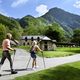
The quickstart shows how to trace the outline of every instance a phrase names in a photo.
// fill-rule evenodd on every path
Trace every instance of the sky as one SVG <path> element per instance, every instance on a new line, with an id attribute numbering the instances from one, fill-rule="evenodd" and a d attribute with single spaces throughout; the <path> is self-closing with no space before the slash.
<path id="1" fill-rule="evenodd" d="M 0 0 L 0 14 L 2 14 L 9 17 L 20 18 L 21 18 L 27 15 L 31 15 L 35 17 L 38 17 L 43 15 L 48 12 L 51 8 L 57 7 L 62 9 L 68 12 L 75 14 L 80 15 L 80 0 Z"/>

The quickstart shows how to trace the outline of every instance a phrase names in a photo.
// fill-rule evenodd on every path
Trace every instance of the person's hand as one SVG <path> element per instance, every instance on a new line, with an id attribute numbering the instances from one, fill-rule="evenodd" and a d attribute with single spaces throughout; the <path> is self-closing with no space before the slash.
<path id="1" fill-rule="evenodd" d="M 14 56 L 16 52 L 16 49 L 14 49 Z"/>
<path id="2" fill-rule="evenodd" d="M 14 52 L 16 52 L 16 49 L 14 49 Z"/>

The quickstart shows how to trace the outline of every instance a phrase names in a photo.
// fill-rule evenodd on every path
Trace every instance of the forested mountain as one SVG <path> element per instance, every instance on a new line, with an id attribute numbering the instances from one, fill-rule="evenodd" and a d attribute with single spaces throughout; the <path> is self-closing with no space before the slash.
<path id="1" fill-rule="evenodd" d="M 65 11 L 59 8 L 55 7 L 55 8 L 50 9 L 46 14 L 38 18 L 34 18 L 34 17 L 29 15 L 24 17 L 21 19 L 20 18 L 20 23 L 22 27 L 35 26 L 33 27 L 40 26 L 38 27 L 45 26 L 48 25 L 46 26 L 53 24 L 55 22 L 61 25 L 61 26 L 66 32 L 66 34 L 70 36 L 71 35 L 73 35 L 73 29 L 80 28 L 80 16 L 78 15 L 73 14 Z"/>
<path id="2" fill-rule="evenodd" d="M 44 18 L 36 18 L 30 15 L 28 15 L 19 20 L 20 23 L 23 28 L 25 28 L 29 26 L 39 27 L 43 26 L 47 26 L 48 23 L 47 22 Z"/>
<path id="3" fill-rule="evenodd" d="M 18 33 L 19 36 L 22 35 L 49 35 L 50 38 L 50 35 L 52 39 L 55 39 L 51 36 L 54 36 L 49 34 L 51 34 L 50 31 L 53 30 L 52 32 L 53 34 L 54 30 L 59 31 L 57 32 L 62 32 L 61 34 L 65 35 L 63 36 L 71 37 L 73 34 L 73 30 L 77 28 L 80 28 L 80 16 L 78 15 L 73 14 L 65 11 L 59 8 L 55 7 L 55 8 L 50 9 L 46 14 L 40 17 L 36 18 L 30 15 L 24 16 L 24 17 L 20 19 L 16 19 L 2 15 L 0 13 L 0 26 L 5 26 L 6 30 L 6 32 L 10 32 L 13 33 L 14 37 L 18 37 L 14 35 Z M 49 33 L 46 32 L 49 31 Z M 20 35 L 19 34 L 20 32 Z"/>
<path id="4" fill-rule="evenodd" d="M 8 26 L 9 29 L 17 28 L 21 26 L 20 25 L 14 18 L 8 17 L 5 16 L 0 14 L 0 23 L 6 26 Z"/>
<path id="5" fill-rule="evenodd" d="M 51 23 L 54 23 L 52 22 L 56 21 L 63 26 L 65 26 L 69 27 L 73 29 L 78 28 L 80 27 L 80 16 L 78 15 L 73 14 L 65 11 L 59 8 L 56 7 L 51 9 L 50 8 L 49 12 L 48 12 L 44 15 L 42 17 Z"/>
<path id="6" fill-rule="evenodd" d="M 52 24 L 54 21 L 55 21 L 61 25 L 65 31 L 66 31 L 71 35 L 72 34 L 72 30 L 78 28 L 80 28 L 80 16 L 78 15 L 73 14 L 65 11 L 59 8 L 56 7 L 51 9 L 50 8 L 49 13 L 48 11 L 45 15 L 41 16 L 48 21 L 48 22 Z"/>
<path id="7" fill-rule="evenodd" d="M 21 35 L 23 31 L 22 28 L 17 20 L 13 18 L 5 16 L 1 14 L 0 15 L 0 38 L 3 38 L 1 40 L 4 38 L 6 33 L 9 32 L 13 34 L 13 38 L 14 36 L 16 39 L 20 39 L 19 38 Z M 15 34 L 16 34 L 16 35 L 15 36 Z M 4 35 L 4 36 L 3 37 L 3 35 Z"/>

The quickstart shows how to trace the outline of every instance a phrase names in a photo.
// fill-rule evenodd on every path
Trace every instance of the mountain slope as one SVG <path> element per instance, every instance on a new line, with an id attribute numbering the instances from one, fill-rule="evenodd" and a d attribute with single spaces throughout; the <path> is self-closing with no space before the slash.
<path id="1" fill-rule="evenodd" d="M 20 26 L 19 22 L 17 21 L 13 18 L 4 16 L 5 15 L 0 14 L 0 24 L 2 24 L 6 26 L 11 30 L 11 29 L 16 28 L 18 29 Z"/>
<path id="2" fill-rule="evenodd" d="M 48 21 L 41 17 L 37 18 L 36 18 L 30 15 L 28 15 L 19 20 L 21 26 L 24 28 L 32 26 L 36 27 L 47 26 L 48 23 L 46 22 Z"/>
<path id="3" fill-rule="evenodd" d="M 62 25 L 65 26 L 67 26 L 73 29 L 78 28 L 80 28 L 80 16 L 67 12 L 59 8 L 56 7 L 51 9 L 50 8 L 49 12 L 48 12 L 44 15 L 42 17 L 47 20 L 51 23 L 54 23 L 52 22 L 56 21 Z"/>

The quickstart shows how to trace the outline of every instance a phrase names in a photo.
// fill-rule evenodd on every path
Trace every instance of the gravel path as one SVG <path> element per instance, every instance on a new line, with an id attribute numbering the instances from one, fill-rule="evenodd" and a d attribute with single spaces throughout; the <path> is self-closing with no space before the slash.
<path id="1" fill-rule="evenodd" d="M 37 63 L 39 67 L 35 70 L 32 70 L 31 67 L 32 60 L 31 58 L 30 63 L 27 69 L 26 68 L 28 62 L 30 58 L 30 54 L 29 56 L 28 52 L 26 52 L 26 51 L 21 49 L 17 49 L 16 54 L 14 58 L 14 61 L 13 66 L 16 71 L 18 71 L 18 74 L 11 75 L 10 72 L 10 68 L 9 63 L 7 59 L 6 60 L 4 64 L 1 69 L 3 71 L 1 72 L 2 76 L 1 75 L 0 80 L 11 80 L 15 78 L 16 77 L 20 76 L 34 72 L 38 71 L 52 67 L 54 67 L 62 64 L 71 62 L 80 61 L 80 54 L 78 54 L 71 56 L 64 57 L 54 58 L 45 58 L 44 61 L 45 59 L 46 68 L 44 68 L 43 58 L 39 57 L 37 57 Z M 13 60 L 13 56 L 12 54 L 12 58 Z"/>

